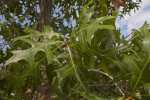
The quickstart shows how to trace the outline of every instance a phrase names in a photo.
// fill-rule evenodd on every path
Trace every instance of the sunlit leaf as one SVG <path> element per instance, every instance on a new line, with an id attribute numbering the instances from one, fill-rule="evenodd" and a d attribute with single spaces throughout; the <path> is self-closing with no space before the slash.
<path id="1" fill-rule="evenodd" d="M 32 47 L 28 49 L 24 50 L 22 50 L 12 51 L 13 55 L 10 59 L 6 61 L 5 66 L 11 63 L 15 63 L 21 60 L 25 60 L 32 66 L 34 63 L 35 55 L 38 54 L 36 53 L 40 51 L 45 52 L 47 58 L 48 64 L 52 63 L 53 55 L 52 51 L 51 50 L 51 46 L 58 43 L 62 43 L 62 41 L 55 41 L 50 40 L 53 36 L 53 30 L 52 32 L 50 28 L 48 29 L 50 30 L 49 32 L 47 28 L 43 34 L 38 34 L 37 32 L 34 36 L 33 33 L 30 33 L 32 34 L 26 36 L 20 37 L 14 41 L 19 40 L 21 40 L 27 43 L 31 44 Z M 34 40 L 34 37 L 40 37 L 42 36 L 46 36 L 48 37 L 43 37 L 44 39 L 42 43 L 37 41 L 38 40 Z M 30 29 L 32 30 L 27 29 L 30 31 L 28 32 L 32 32 L 35 30 Z M 56 37 L 56 34 L 55 35 Z"/>

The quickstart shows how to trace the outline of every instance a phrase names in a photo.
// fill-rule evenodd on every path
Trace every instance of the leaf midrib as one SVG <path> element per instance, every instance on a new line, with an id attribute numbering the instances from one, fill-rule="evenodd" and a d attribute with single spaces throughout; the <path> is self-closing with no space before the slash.
<path id="1" fill-rule="evenodd" d="M 147 61 L 142 69 L 142 70 L 138 78 L 134 87 L 132 91 L 131 96 L 132 97 L 136 87 L 137 87 L 138 84 L 141 78 L 144 71 L 146 67 L 146 66 L 150 60 L 150 55 Z M 149 42 L 148 44 L 148 52 L 149 50 Z"/>

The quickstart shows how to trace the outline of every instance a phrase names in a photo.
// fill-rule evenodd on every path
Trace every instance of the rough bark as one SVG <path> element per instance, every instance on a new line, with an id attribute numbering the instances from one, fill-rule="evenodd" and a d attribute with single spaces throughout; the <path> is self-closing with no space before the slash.
<path id="1" fill-rule="evenodd" d="M 52 0 L 40 0 L 40 4 L 39 2 L 40 8 L 40 18 L 39 31 L 42 32 L 43 32 L 44 28 L 42 27 L 46 25 L 51 26 L 51 18 L 52 4 Z"/>

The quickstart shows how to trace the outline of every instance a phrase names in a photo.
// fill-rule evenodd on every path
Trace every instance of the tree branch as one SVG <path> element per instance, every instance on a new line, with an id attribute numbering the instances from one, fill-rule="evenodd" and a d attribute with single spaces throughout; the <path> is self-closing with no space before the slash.
<path id="1" fill-rule="evenodd" d="M 93 69 L 89 69 L 88 71 L 95 72 L 97 72 L 106 76 L 112 80 L 113 80 L 113 77 L 112 77 L 106 73 L 98 70 Z M 125 96 L 125 95 L 121 89 L 116 82 L 115 84 L 114 82 L 115 85 L 118 89 L 120 93 L 121 93 L 124 98 Z"/>

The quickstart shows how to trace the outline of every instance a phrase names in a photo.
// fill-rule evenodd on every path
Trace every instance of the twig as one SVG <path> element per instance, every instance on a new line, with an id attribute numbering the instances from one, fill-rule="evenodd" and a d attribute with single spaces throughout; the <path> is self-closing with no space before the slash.
<path id="1" fill-rule="evenodd" d="M 116 87 L 116 85 L 107 85 L 101 84 L 97 84 L 95 85 L 87 85 L 90 87 Z"/>
<path id="2" fill-rule="evenodd" d="M 98 72 L 108 77 L 112 80 L 114 79 L 111 77 L 111 76 L 104 72 L 98 70 L 92 69 L 88 69 L 88 71 Z"/>
<path id="3" fill-rule="evenodd" d="M 57 98 L 57 94 L 56 96 L 51 96 L 51 98 L 52 100 L 56 98 Z"/>
<path id="4" fill-rule="evenodd" d="M 113 77 L 112 77 L 106 73 L 98 70 L 92 69 L 87 70 L 90 71 L 91 71 L 100 73 L 108 77 L 112 80 L 113 80 Z M 125 95 L 116 82 L 115 85 L 118 89 L 120 93 L 121 93 L 124 98 L 125 96 Z"/>

